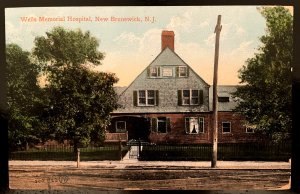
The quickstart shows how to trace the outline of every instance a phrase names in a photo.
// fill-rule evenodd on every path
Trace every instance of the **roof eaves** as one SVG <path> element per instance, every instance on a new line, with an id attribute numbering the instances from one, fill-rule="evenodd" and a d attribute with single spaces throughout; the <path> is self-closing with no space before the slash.
<path id="1" fill-rule="evenodd" d="M 199 78 L 209 87 L 211 86 L 204 80 L 200 77 L 201 76 L 197 74 L 184 60 L 174 51 L 170 49 L 171 51 L 172 52 L 184 63 L 195 73 L 198 77 Z"/>

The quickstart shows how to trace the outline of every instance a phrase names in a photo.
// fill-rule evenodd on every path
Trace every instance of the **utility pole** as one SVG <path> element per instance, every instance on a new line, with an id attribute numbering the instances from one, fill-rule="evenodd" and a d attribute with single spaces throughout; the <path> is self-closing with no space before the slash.
<path id="1" fill-rule="evenodd" d="M 217 90 L 218 72 L 218 68 L 219 48 L 219 43 L 220 33 L 222 28 L 221 23 L 221 15 L 218 15 L 217 23 L 214 33 L 216 33 L 215 46 L 214 68 L 213 87 L 213 134 L 212 132 L 213 136 L 212 142 L 213 144 L 213 151 L 212 156 L 211 167 L 213 168 L 217 167 L 217 160 L 218 140 L 218 107 Z"/>

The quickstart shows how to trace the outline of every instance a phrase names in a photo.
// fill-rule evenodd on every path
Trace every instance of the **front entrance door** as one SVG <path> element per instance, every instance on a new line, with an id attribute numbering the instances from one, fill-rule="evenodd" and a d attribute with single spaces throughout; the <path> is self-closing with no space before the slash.
<path id="1" fill-rule="evenodd" d="M 112 118 L 112 123 L 110 127 L 110 131 L 113 132 L 117 132 L 117 133 L 122 131 L 125 132 L 127 131 L 128 133 L 128 140 L 132 140 L 130 139 L 137 140 L 148 141 L 148 137 L 150 133 L 149 127 L 150 129 L 150 123 L 148 119 L 147 118 L 131 116 L 120 116 Z"/>
<path id="2" fill-rule="evenodd" d="M 150 133 L 149 126 L 150 128 L 149 122 L 146 118 L 132 117 L 127 120 L 129 121 L 127 130 L 128 132 L 128 139 L 140 140 L 144 140 L 147 141 Z"/>

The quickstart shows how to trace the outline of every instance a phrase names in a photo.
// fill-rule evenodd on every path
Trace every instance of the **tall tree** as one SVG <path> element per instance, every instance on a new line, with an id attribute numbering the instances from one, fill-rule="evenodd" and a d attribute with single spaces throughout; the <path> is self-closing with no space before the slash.
<path id="1" fill-rule="evenodd" d="M 110 118 L 110 114 L 117 106 L 117 97 L 112 85 L 118 81 L 114 74 L 93 71 L 89 68 L 100 64 L 105 55 L 97 50 L 99 45 L 97 39 L 91 36 L 89 32 L 84 33 L 80 30 L 69 30 L 59 27 L 55 27 L 50 32 L 46 32 L 46 36 L 36 37 L 35 41 L 35 45 L 33 53 L 44 68 L 47 78 L 45 88 L 47 95 L 47 107 L 44 114 L 45 122 L 48 128 L 45 133 L 57 140 L 71 140 L 74 144 L 74 151 L 76 151 L 79 144 L 88 144 L 92 138 L 103 140 L 103 129 L 109 124 Z"/>
<path id="2" fill-rule="evenodd" d="M 37 80 L 40 70 L 38 66 L 30 62 L 29 57 L 29 53 L 22 50 L 18 45 L 14 44 L 10 44 L 6 46 L 6 59 L 8 71 L 8 95 L 7 93 L 8 101 L 8 106 L 9 110 L 8 119 L 9 131 L 8 135 L 10 147 L 11 149 L 15 149 L 26 146 L 26 144 L 31 143 L 35 143 L 39 141 L 39 137 L 38 133 L 39 127 L 39 114 L 38 107 L 40 107 L 42 103 L 41 98 L 41 91 Z"/>
<path id="3" fill-rule="evenodd" d="M 250 125 L 254 126 L 257 131 L 267 135 L 274 140 L 286 139 L 291 130 L 291 118 L 292 97 L 291 93 L 292 85 L 292 75 L 291 71 L 293 51 L 293 18 L 289 10 L 283 7 L 265 7 L 258 10 L 266 20 L 266 34 L 260 38 L 261 43 L 262 43 L 254 57 L 247 60 L 245 65 L 239 70 L 239 77 L 244 85 L 239 87 L 235 93 L 241 100 L 236 110 L 244 114 Z"/>

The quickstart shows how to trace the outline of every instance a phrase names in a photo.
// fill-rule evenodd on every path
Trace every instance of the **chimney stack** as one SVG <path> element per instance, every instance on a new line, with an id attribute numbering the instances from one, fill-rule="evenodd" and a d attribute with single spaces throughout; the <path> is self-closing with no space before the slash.
<path id="1" fill-rule="evenodd" d="M 161 49 L 163 50 L 167 47 L 169 47 L 173 52 L 174 50 L 174 39 L 175 35 L 173 31 L 168 31 L 164 30 L 163 32 L 162 30 L 161 43 Z"/>

